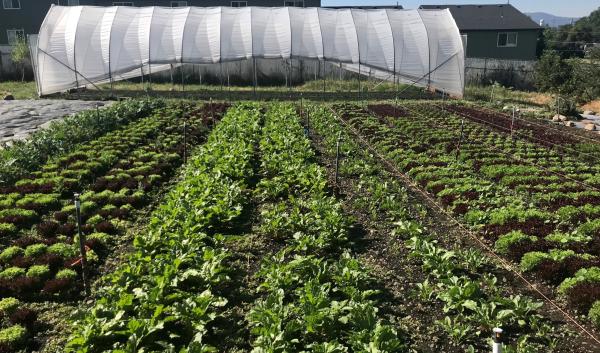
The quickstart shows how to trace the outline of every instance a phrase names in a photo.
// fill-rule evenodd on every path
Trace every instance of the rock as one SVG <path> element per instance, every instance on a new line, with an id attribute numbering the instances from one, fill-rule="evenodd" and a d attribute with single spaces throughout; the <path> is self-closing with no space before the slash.
<path id="1" fill-rule="evenodd" d="M 591 111 L 587 110 L 589 111 L 585 111 L 584 110 L 583 115 L 595 115 L 597 114 L 593 111 Z"/>
<path id="2" fill-rule="evenodd" d="M 557 114 L 558 115 L 555 115 L 552 119 L 552 121 L 567 121 L 567 117 L 566 116 Z"/>
<path id="3" fill-rule="evenodd" d="M 9 94 L 8 94 L 4 96 L 3 99 L 4 100 L 8 101 L 9 100 L 13 100 L 15 99 L 13 95 Z"/>
<path id="4" fill-rule="evenodd" d="M 564 121 L 564 125 L 568 127 L 574 127 L 575 125 L 575 123 L 571 121 Z"/>
<path id="5" fill-rule="evenodd" d="M 585 130 L 591 131 L 595 131 L 596 129 L 596 125 L 592 123 L 593 124 L 586 124 L 584 127 Z"/>

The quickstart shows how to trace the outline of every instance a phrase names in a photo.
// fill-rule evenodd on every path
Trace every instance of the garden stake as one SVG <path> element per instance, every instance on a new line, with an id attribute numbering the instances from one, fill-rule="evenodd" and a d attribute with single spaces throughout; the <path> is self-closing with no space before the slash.
<path id="1" fill-rule="evenodd" d="M 340 150 L 341 134 L 341 130 L 338 135 L 338 137 L 336 147 L 336 152 L 335 171 L 335 181 L 336 187 L 338 183 L 339 169 L 339 158 Z"/>
<path id="2" fill-rule="evenodd" d="M 84 288 L 85 294 L 89 296 L 89 287 L 87 281 L 87 261 L 84 236 L 81 229 L 81 221 L 80 200 L 80 196 L 77 192 L 74 195 L 74 200 L 76 212 L 77 228 L 79 239 L 79 243 L 81 255 L 82 277 Z"/>
<path id="3" fill-rule="evenodd" d="M 183 126 L 183 154 L 184 164 L 188 163 L 187 162 L 187 145 L 186 122 L 184 119 Z"/>
<path id="4" fill-rule="evenodd" d="M 513 134 L 514 130 L 514 123 L 515 119 L 516 111 L 515 107 L 513 105 L 512 113 L 512 117 L 510 131 L 511 138 L 514 138 Z"/>
<path id="5" fill-rule="evenodd" d="M 502 338 L 503 330 L 500 328 L 494 328 L 493 331 L 494 335 L 493 336 L 493 353 L 502 353 L 503 349 L 502 342 Z"/>
<path id="6" fill-rule="evenodd" d="M 460 137 L 457 145 L 456 160 L 458 160 L 460 151 L 463 138 L 464 132 L 464 119 L 461 119 L 461 122 Z"/>
<path id="7" fill-rule="evenodd" d="M 99 125 L 100 120 L 99 111 L 99 105 L 97 102 L 96 107 L 96 121 L 98 127 Z"/>

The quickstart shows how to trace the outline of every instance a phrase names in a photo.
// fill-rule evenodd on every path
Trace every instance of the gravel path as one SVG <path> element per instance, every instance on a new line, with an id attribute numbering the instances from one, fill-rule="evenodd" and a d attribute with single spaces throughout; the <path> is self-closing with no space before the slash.
<path id="1" fill-rule="evenodd" d="M 103 106 L 112 103 L 110 102 L 82 101 L 74 100 L 20 100 L 6 101 L 0 100 L 0 143 L 25 138 L 38 129 L 46 127 L 53 121 L 61 119 L 66 116 L 85 110 L 95 108 L 96 104 Z"/>

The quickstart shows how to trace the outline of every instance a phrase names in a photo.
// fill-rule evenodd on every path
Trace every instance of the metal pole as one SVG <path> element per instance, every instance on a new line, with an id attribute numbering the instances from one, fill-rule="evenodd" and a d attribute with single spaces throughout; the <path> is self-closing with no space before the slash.
<path id="1" fill-rule="evenodd" d="M 210 106 L 211 114 L 210 125 L 211 123 L 211 128 L 214 127 L 215 123 L 214 114 L 214 108 L 212 98 L 211 96 L 209 102 Z"/>
<path id="2" fill-rule="evenodd" d="M 326 85 L 326 64 L 325 66 L 326 61 L 324 59 L 323 61 L 322 77 L 323 83 L 323 100 L 325 99 Z"/>
<path id="3" fill-rule="evenodd" d="M 174 86 L 173 71 L 173 66 L 174 65 L 170 64 L 170 77 L 172 88 L 172 90 L 174 90 Z"/>
<path id="4" fill-rule="evenodd" d="M 464 119 L 461 119 L 460 137 L 457 145 L 456 160 L 458 160 L 462 142 L 464 134 Z"/>
<path id="5" fill-rule="evenodd" d="M 513 136 L 515 116 L 516 114 L 516 109 L 513 105 L 512 112 L 512 117 L 510 130 L 511 132 L 511 139 Z"/>
<path id="6" fill-rule="evenodd" d="M 100 121 L 99 105 L 97 102 L 96 107 L 96 124 L 99 125 Z"/>
<path id="7" fill-rule="evenodd" d="M 185 91 L 185 80 L 184 71 L 184 67 L 182 64 L 180 67 L 181 72 L 182 86 L 182 91 Z"/>
<path id="8" fill-rule="evenodd" d="M 228 93 L 228 97 L 230 103 L 231 101 L 231 93 L 230 80 L 229 65 L 227 68 L 227 81 Z"/>
<path id="9" fill-rule="evenodd" d="M 183 156 L 184 164 L 188 163 L 187 162 L 187 140 L 186 125 L 186 121 L 184 116 L 183 129 Z"/>
<path id="10" fill-rule="evenodd" d="M 85 294 L 90 295 L 87 275 L 87 260 L 85 244 L 85 239 L 81 229 L 81 223 L 80 196 L 77 192 L 74 195 L 74 200 L 76 212 L 77 229 L 79 238 L 79 244 L 81 256 L 82 276 Z"/>
<path id="11" fill-rule="evenodd" d="M 223 64 L 224 63 L 220 62 L 220 72 L 219 76 L 220 82 L 220 87 L 221 93 L 223 90 Z"/>
<path id="12" fill-rule="evenodd" d="M 493 353 L 502 353 L 503 351 L 502 337 L 503 331 L 501 328 L 494 328 L 493 331 Z"/>
<path id="13" fill-rule="evenodd" d="M 338 137 L 336 147 L 336 152 L 335 171 L 335 182 L 336 186 L 338 185 L 339 169 L 339 160 L 340 150 L 341 134 L 341 130 L 338 135 Z"/>
<path id="14" fill-rule="evenodd" d="M 360 101 L 361 93 L 361 64 L 359 60 L 358 81 L 358 98 Z"/>
<path id="15" fill-rule="evenodd" d="M 253 92 L 255 97 L 256 97 L 257 83 L 257 77 L 256 58 L 253 57 Z"/>

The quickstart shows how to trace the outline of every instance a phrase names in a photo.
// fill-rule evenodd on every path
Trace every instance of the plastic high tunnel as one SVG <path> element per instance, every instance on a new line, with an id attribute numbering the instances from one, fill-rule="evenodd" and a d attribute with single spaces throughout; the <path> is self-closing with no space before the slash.
<path id="1" fill-rule="evenodd" d="M 449 10 L 401 10 L 389 9 L 373 10 L 282 7 L 278 8 L 248 7 L 241 8 L 221 7 L 186 7 L 182 8 L 136 7 L 52 6 L 41 27 L 39 35 L 30 42 L 39 95 L 44 95 L 93 84 L 116 81 L 169 69 L 174 64 L 217 64 L 223 62 L 256 58 L 279 59 L 315 59 L 341 63 L 350 70 L 356 65 L 362 65 L 418 85 L 440 90 L 455 96 L 462 96 L 464 88 L 464 49 L 459 31 Z"/>

